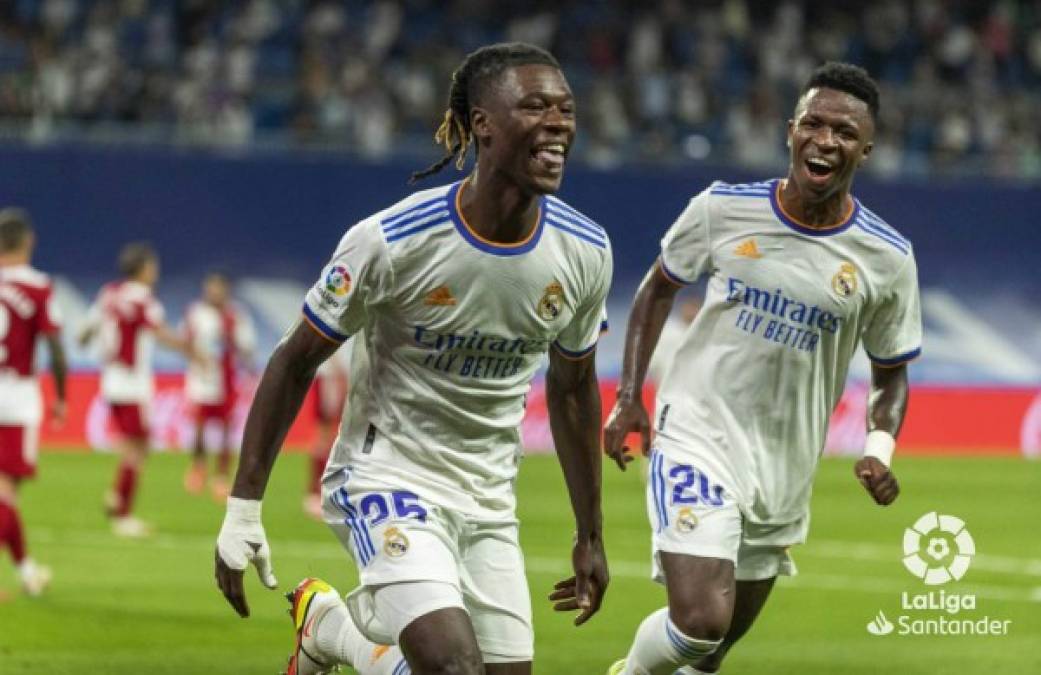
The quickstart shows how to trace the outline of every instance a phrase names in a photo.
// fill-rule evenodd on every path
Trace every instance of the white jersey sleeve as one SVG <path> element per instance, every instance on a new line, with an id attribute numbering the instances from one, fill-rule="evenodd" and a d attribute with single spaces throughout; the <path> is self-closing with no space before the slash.
<path id="1" fill-rule="evenodd" d="M 165 310 L 162 304 L 154 297 L 149 297 L 146 301 L 144 307 L 144 318 L 147 326 L 151 329 L 155 329 L 162 325 L 165 319 Z"/>
<path id="2" fill-rule="evenodd" d="M 922 322 L 916 264 L 913 253 L 909 253 L 889 288 L 879 299 L 873 312 L 869 315 L 862 336 L 863 345 L 870 359 L 878 365 L 897 365 L 917 357 L 921 352 Z"/>
<path id="3" fill-rule="evenodd" d="M 306 295 L 303 310 L 305 317 L 314 328 L 334 342 L 342 343 L 364 326 L 368 307 L 378 302 L 390 286 L 390 270 L 385 243 L 380 232 L 378 220 L 365 220 L 352 227 L 341 240 L 331 260 L 322 271 L 316 283 Z"/>
<path id="4" fill-rule="evenodd" d="M 667 231 L 661 242 L 662 250 L 660 259 L 663 272 L 674 282 L 684 285 L 694 283 L 703 274 L 711 269 L 710 224 L 710 207 L 709 190 L 705 190 L 691 200 L 685 209 Z"/>
<path id="5" fill-rule="evenodd" d="M 243 354 L 251 354 L 255 351 L 257 339 L 255 326 L 248 312 L 242 309 L 236 309 L 235 320 L 235 326 L 233 339 L 237 350 Z"/>
<path id="6" fill-rule="evenodd" d="M 591 281 L 591 291 L 579 306 L 572 320 L 559 334 L 554 344 L 561 353 L 571 358 L 582 358 L 593 350 L 600 336 L 608 328 L 606 305 L 606 298 L 610 288 L 613 272 L 613 261 L 609 247 L 599 270 Z"/>

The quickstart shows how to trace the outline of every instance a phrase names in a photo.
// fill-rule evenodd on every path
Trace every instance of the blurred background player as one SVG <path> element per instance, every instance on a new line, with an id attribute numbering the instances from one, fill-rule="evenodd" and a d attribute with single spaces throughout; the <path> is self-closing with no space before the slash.
<path id="1" fill-rule="evenodd" d="M 220 428 L 220 442 L 211 489 L 214 498 L 222 502 L 229 493 L 229 474 L 232 456 L 231 423 L 238 391 L 237 380 L 239 368 L 252 366 L 256 335 L 252 319 L 232 301 L 230 280 L 223 273 L 211 272 L 204 278 L 203 297 L 190 306 L 184 318 L 184 336 L 197 358 L 188 364 L 185 380 L 185 397 L 192 407 L 195 418 L 195 434 L 192 460 L 183 480 L 188 493 L 199 494 L 204 489 L 207 477 L 205 432 L 208 421 L 216 422 Z"/>
<path id="2" fill-rule="evenodd" d="M 623 445 L 627 432 L 641 431 L 645 456 L 651 451 L 651 425 L 640 394 L 649 358 L 678 289 L 710 274 L 705 305 L 685 337 L 657 396 L 647 506 L 653 528 L 654 579 L 665 584 L 669 605 L 649 615 L 639 627 L 627 657 L 611 666 L 610 675 L 670 675 L 683 665 L 686 673 L 716 673 L 728 651 L 751 628 L 779 576 L 796 573 L 788 549 L 807 540 L 811 491 L 831 414 L 842 395 L 851 358 L 861 343 L 872 362 L 866 444 L 853 473 L 877 504 L 885 506 L 896 500 L 900 488 L 889 467 L 908 401 L 907 363 L 920 354 L 922 331 L 916 264 L 911 244 L 851 194 L 854 175 L 871 153 L 879 105 L 878 85 L 859 67 L 833 61 L 816 69 L 803 87 L 788 127 L 789 164 L 787 178 L 733 185 L 717 181 L 693 199 L 662 239 L 662 252 L 641 283 L 629 321 L 619 398 L 604 431 L 605 450 L 624 468 Z"/>
<path id="3" fill-rule="evenodd" d="M 321 479 L 333 444 L 336 438 L 348 391 L 349 355 L 351 347 L 345 346 L 337 351 L 319 367 L 316 373 L 314 388 L 315 392 L 314 401 L 315 405 L 316 437 L 311 449 L 310 468 L 307 487 L 303 505 L 305 512 L 317 519 L 322 518 L 321 493 Z"/>
<path id="4" fill-rule="evenodd" d="M 55 398 L 49 411 L 56 424 L 63 422 L 66 411 L 65 383 L 66 375 L 66 359 L 60 339 L 59 322 L 53 299 L 51 278 L 29 266 L 36 239 L 28 215 L 19 209 L 9 208 L 0 211 L 0 547 L 8 547 L 18 571 L 23 589 L 31 596 L 39 595 L 49 583 L 52 574 L 48 568 L 37 564 L 27 555 L 25 535 L 17 502 L 17 490 L 21 481 L 33 477 L 36 471 L 38 433 L 43 414 L 41 393 L 34 372 L 35 347 L 39 336 L 44 336 L 49 348 L 51 369 L 54 377 Z"/>
<path id="5" fill-rule="evenodd" d="M 102 361 L 101 394 L 108 404 L 116 435 L 116 446 L 120 459 L 112 489 L 105 497 L 106 514 L 112 519 L 112 531 L 119 536 L 142 537 L 150 534 L 152 527 L 131 514 L 140 473 L 149 445 L 149 413 L 154 391 L 152 356 L 154 342 L 187 355 L 190 351 L 189 345 L 165 324 L 163 307 L 153 293 L 160 271 L 158 254 L 146 243 L 131 243 L 124 246 L 118 257 L 118 267 L 123 279 L 106 284 L 100 291 L 79 336 L 80 343 L 85 345 L 95 339 L 99 344 Z"/>

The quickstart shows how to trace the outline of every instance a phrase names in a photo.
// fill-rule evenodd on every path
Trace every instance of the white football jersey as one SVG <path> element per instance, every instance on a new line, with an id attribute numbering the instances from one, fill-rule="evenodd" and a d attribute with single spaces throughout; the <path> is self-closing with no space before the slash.
<path id="1" fill-rule="evenodd" d="M 506 246 L 484 240 L 467 225 L 458 206 L 462 182 L 417 193 L 350 228 L 305 301 L 303 313 L 316 330 L 337 343 L 360 331 L 353 354 L 351 397 L 325 478 L 344 468 L 383 478 L 390 485 L 405 485 L 430 502 L 472 514 L 501 513 L 514 507 L 512 484 L 521 452 L 519 429 L 531 380 L 551 345 L 566 357 L 581 358 L 591 353 L 606 322 L 605 299 L 611 281 L 612 261 L 608 237 L 600 226 L 553 196 L 542 197 L 538 224 L 526 240 Z"/>
<path id="2" fill-rule="evenodd" d="M 715 183 L 692 200 L 663 238 L 661 260 L 664 273 L 678 284 L 692 283 L 704 274 L 710 274 L 703 308 L 694 320 L 659 391 L 654 426 L 663 435 L 690 450 L 696 469 L 734 492 L 747 518 L 756 523 L 785 524 L 801 518 L 807 510 L 816 466 L 822 450 L 829 418 L 842 393 L 850 361 L 860 341 L 875 364 L 898 365 L 919 355 L 922 333 L 916 266 L 910 242 L 856 200 L 843 222 L 829 229 L 812 229 L 787 216 L 778 200 L 781 179 L 742 185 Z"/>
<path id="3" fill-rule="evenodd" d="M 189 362 L 185 377 L 185 391 L 187 399 L 194 404 L 213 405 L 228 403 L 229 396 L 234 399 L 236 371 L 242 355 L 251 353 L 255 348 L 256 338 L 253 323 L 248 313 L 231 302 L 224 307 L 217 307 L 201 299 L 190 306 L 184 320 L 184 332 L 189 342 L 203 360 Z"/>

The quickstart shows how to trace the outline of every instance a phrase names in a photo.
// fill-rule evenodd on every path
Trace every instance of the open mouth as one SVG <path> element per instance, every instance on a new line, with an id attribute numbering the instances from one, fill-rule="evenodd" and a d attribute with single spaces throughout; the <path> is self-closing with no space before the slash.
<path id="1" fill-rule="evenodd" d="M 532 158 L 546 171 L 550 173 L 561 173 L 566 159 L 567 147 L 562 143 L 557 142 L 555 143 L 546 143 L 537 145 L 532 149 L 531 154 Z"/>
<path id="2" fill-rule="evenodd" d="M 825 182 L 835 171 L 835 166 L 830 162 L 818 157 L 812 157 L 805 160 L 805 165 L 811 178 L 818 182 Z"/>

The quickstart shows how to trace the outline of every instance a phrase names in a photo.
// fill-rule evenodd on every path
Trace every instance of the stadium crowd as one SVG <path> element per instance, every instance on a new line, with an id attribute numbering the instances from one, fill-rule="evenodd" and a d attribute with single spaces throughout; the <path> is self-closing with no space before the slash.
<path id="1" fill-rule="evenodd" d="M 1041 170 L 1041 1 L 883 0 L 879 2 L 767 0 L 567 2 L 503 0 L 237 0 L 21 0 L 0 4 L 0 124 L 6 135 L 42 140 L 94 136 L 234 146 L 267 142 L 355 152 L 372 157 L 429 150 L 429 136 L 443 112 L 442 85 L 463 53 L 497 40 L 522 40 L 545 46 L 559 57 L 582 106 L 582 133 L 576 152 L 587 162 L 608 168 L 622 161 L 673 162 L 693 161 L 734 162 L 757 169 L 783 168 L 785 159 L 783 118 L 812 67 L 827 59 L 842 59 L 864 65 L 883 85 L 882 114 L 871 171 L 889 175 L 981 174 L 1037 179 Z"/>

